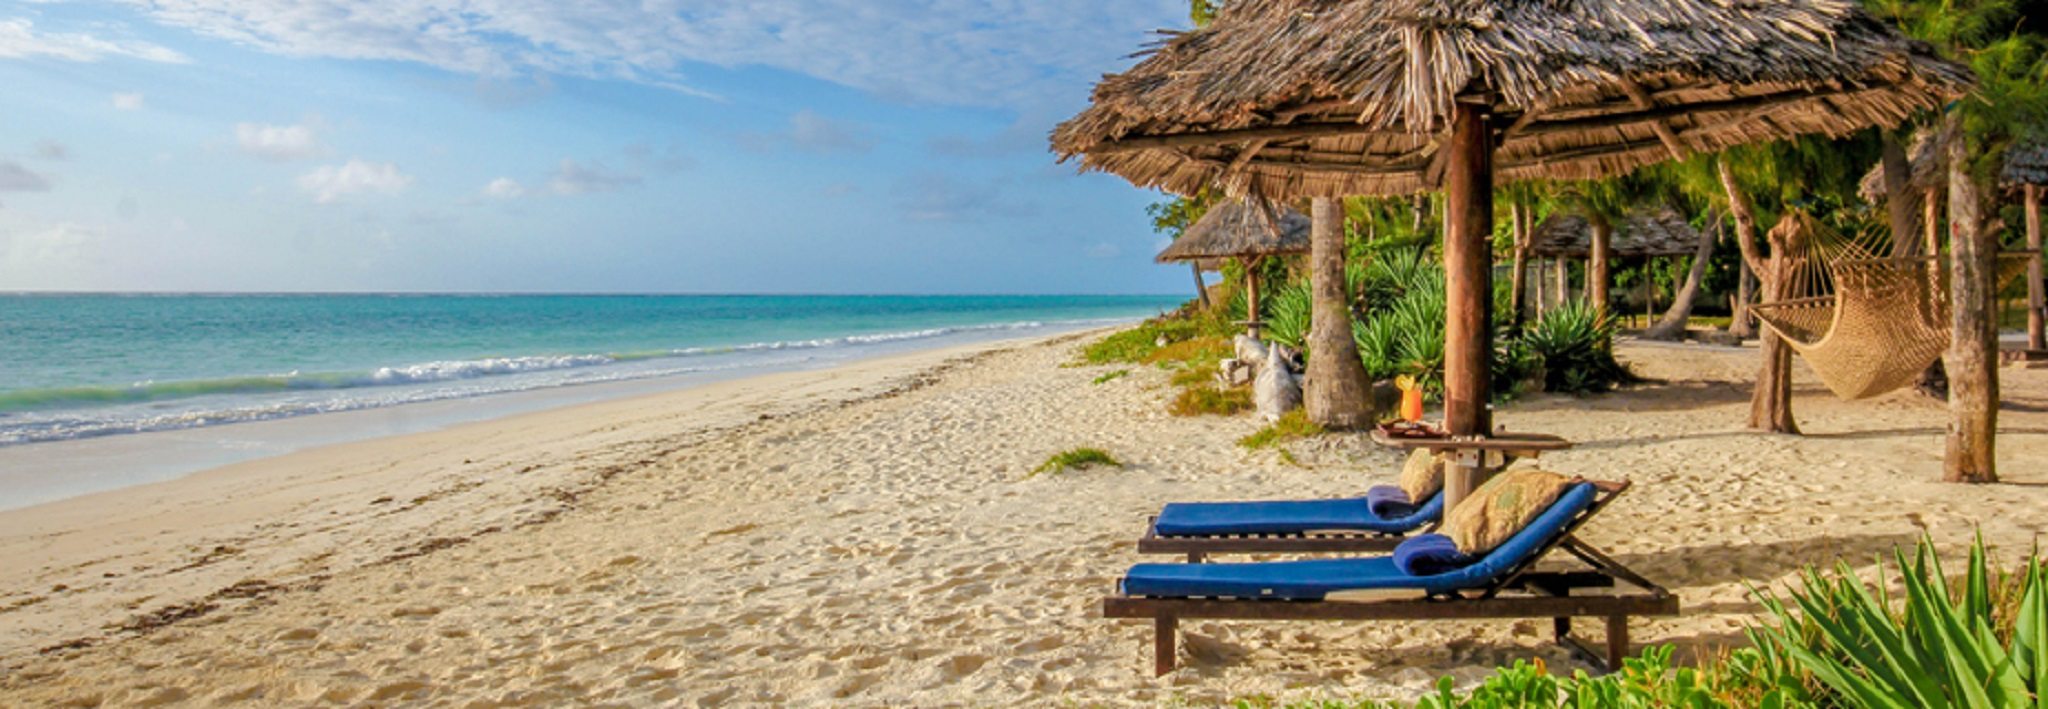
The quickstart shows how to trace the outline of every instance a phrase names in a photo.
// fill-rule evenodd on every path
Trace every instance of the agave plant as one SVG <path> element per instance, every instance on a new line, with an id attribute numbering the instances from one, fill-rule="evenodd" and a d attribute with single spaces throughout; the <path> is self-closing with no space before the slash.
<path id="1" fill-rule="evenodd" d="M 1531 355 L 1538 359 L 1545 371 L 1545 390 L 1579 393 L 1604 391 L 1619 383 L 1630 380 L 1631 376 L 1613 356 L 1611 344 L 1616 325 L 1612 317 L 1582 301 L 1575 301 L 1545 313 L 1526 328 L 1521 339 Z"/>
<path id="2" fill-rule="evenodd" d="M 1910 560 L 1904 550 L 1894 552 L 1905 597 L 1895 604 L 1881 575 L 1873 591 L 1844 564 L 1831 576 L 1809 569 L 1789 603 L 1775 594 L 1760 594 L 1775 623 L 1754 627 L 1749 634 L 1764 658 L 1785 657 L 1818 679 L 1845 706 L 1872 708 L 2048 707 L 2040 692 L 2048 686 L 2048 574 L 2034 557 L 2017 577 L 2017 597 L 2010 596 L 2011 578 L 1989 572 L 1981 539 L 1972 547 L 1959 594 L 1951 585 L 1929 541 L 1923 538 Z"/>
<path id="3" fill-rule="evenodd" d="M 1297 350 L 1304 350 L 1311 324 L 1312 292 L 1309 282 L 1304 278 L 1292 282 L 1276 290 L 1271 297 L 1262 303 L 1262 308 L 1265 312 L 1265 334 L 1269 339 Z"/>

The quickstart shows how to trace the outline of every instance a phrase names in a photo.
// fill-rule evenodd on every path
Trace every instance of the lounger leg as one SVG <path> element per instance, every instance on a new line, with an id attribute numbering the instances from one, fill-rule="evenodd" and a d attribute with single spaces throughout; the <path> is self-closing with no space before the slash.
<path id="1" fill-rule="evenodd" d="M 1560 644 L 1567 645 L 1569 640 L 1572 627 L 1572 619 L 1569 617 L 1558 617 L 1553 619 L 1555 641 Z"/>
<path id="2" fill-rule="evenodd" d="M 1162 676 L 1172 671 L 1176 664 L 1176 640 L 1177 618 L 1170 616 L 1155 617 L 1155 676 Z"/>
<path id="3" fill-rule="evenodd" d="M 1628 616 L 1610 616 L 1607 620 L 1608 649 L 1607 656 L 1607 671 L 1616 672 L 1622 669 L 1624 657 L 1629 653 L 1629 645 Z"/>
<path id="4" fill-rule="evenodd" d="M 1186 557 L 1188 563 L 1195 564 L 1204 563 L 1206 556 L 1204 552 L 1198 551 L 1189 551 Z"/>

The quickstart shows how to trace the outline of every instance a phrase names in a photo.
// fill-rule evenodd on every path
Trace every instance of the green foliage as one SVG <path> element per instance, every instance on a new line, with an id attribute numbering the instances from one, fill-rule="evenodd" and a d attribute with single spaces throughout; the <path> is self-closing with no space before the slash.
<path id="1" fill-rule="evenodd" d="M 1127 369 L 1118 369 L 1103 374 L 1096 377 L 1092 380 L 1092 384 L 1099 385 L 1127 376 L 1131 371 Z"/>
<path id="2" fill-rule="evenodd" d="M 1067 471 L 1080 469 L 1097 465 L 1121 468 L 1123 464 L 1104 450 L 1090 447 L 1079 447 L 1054 454 L 1031 471 L 1030 475 L 1048 474 L 1057 475 Z"/>
<path id="3" fill-rule="evenodd" d="M 1290 441 L 1321 435 L 1326 432 L 1322 426 L 1308 419 L 1305 410 L 1297 408 L 1282 415 L 1278 420 L 1238 441 L 1238 445 L 1249 450 L 1272 448 Z"/>
<path id="4" fill-rule="evenodd" d="M 1299 279 L 1277 290 L 1262 309 L 1267 310 L 1265 335 L 1268 339 L 1298 350 L 1304 350 L 1311 323 L 1312 292 L 1308 279 Z"/>
<path id="5" fill-rule="evenodd" d="M 1614 319 L 1580 300 L 1546 312 L 1526 328 L 1519 340 L 1529 356 L 1539 362 L 1545 373 L 1544 386 L 1546 391 L 1574 393 L 1593 393 L 1606 391 L 1617 384 L 1631 380 L 1632 376 L 1613 356 L 1611 345 L 1615 324 Z"/>
<path id="6" fill-rule="evenodd" d="M 1219 415 L 1233 415 L 1253 408 L 1252 393 L 1248 387 L 1221 388 L 1207 383 L 1189 386 L 1181 390 L 1169 405 L 1169 413 L 1176 416 Z"/>
<path id="7" fill-rule="evenodd" d="M 1760 657 L 1790 659 L 1774 669 L 1795 677 L 1792 666 L 1820 681 L 1822 699 L 1848 707 L 2041 707 L 2039 692 L 2048 688 L 2048 573 L 2034 557 L 2016 577 L 1990 568 L 1981 537 L 1971 546 L 1960 588 L 1953 587 L 1929 541 L 1923 538 L 1910 558 L 1902 548 L 1894 553 L 1904 598 L 1891 598 L 1882 567 L 1874 589 L 1843 563 L 1831 575 L 1809 568 L 1788 600 L 1766 593 L 1762 599 L 1774 620 L 1749 632 Z"/>
<path id="8" fill-rule="evenodd" d="M 1130 364 L 1148 363 L 1163 340 L 1167 345 L 1205 337 L 1220 337 L 1227 340 L 1234 328 L 1222 317 L 1211 314 L 1195 313 L 1168 315 L 1146 321 L 1130 329 L 1114 333 L 1085 347 L 1082 353 L 1084 363 L 1097 365 L 1121 363 Z"/>

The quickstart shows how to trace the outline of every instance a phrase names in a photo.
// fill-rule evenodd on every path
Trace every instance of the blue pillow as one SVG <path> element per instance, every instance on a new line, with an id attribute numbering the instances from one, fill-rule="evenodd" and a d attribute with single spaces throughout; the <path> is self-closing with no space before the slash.
<path id="1" fill-rule="evenodd" d="M 1380 485 L 1370 488 L 1366 493 L 1365 497 L 1370 513 L 1383 520 L 1401 519 L 1413 514 L 1419 507 L 1408 496 L 1404 490 L 1397 486 Z"/>
<path id="2" fill-rule="evenodd" d="M 1450 537 L 1434 533 L 1417 535 L 1400 543 L 1393 552 L 1393 561 L 1397 568 L 1412 576 L 1432 576 L 1459 570 L 1477 561 L 1477 557 L 1460 552 Z"/>

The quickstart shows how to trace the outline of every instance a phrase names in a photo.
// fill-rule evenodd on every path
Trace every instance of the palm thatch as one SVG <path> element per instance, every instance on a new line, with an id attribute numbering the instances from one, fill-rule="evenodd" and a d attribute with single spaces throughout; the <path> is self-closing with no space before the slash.
<path id="1" fill-rule="evenodd" d="M 1698 247 L 1700 235 L 1680 213 L 1668 208 L 1647 208 L 1633 211 L 1613 223 L 1609 253 L 1615 257 L 1660 257 L 1692 255 Z M 1546 219 L 1536 227 L 1531 236 L 1530 255 L 1543 258 L 1587 258 L 1591 252 L 1591 226 L 1587 217 L 1579 214 L 1557 213 Z"/>
<path id="2" fill-rule="evenodd" d="M 1458 101 L 1484 102 L 1500 132 L 1494 168 L 1497 180 L 1606 177 L 1678 155 L 1807 133 L 1841 135 L 1874 124 L 1892 124 L 1963 91 L 1971 81 L 1967 68 L 1938 58 L 1927 45 L 1902 38 L 1847 0 L 1236 0 L 1208 27 L 1172 36 L 1130 70 L 1101 80 L 1091 106 L 1053 131 L 1051 148 L 1064 159 L 1082 155 L 1082 168 L 1119 174 L 1138 185 L 1187 194 L 1219 182 L 1229 191 L 1278 198 L 1408 193 L 1436 188 L 1445 168 L 1447 121 Z"/>
<path id="3" fill-rule="evenodd" d="M 2006 151 L 2004 158 L 2004 165 L 2001 172 L 2001 182 L 2008 188 L 2015 188 L 2025 185 L 2048 186 L 2048 140 L 2031 140 L 2016 143 Z"/>
<path id="4" fill-rule="evenodd" d="M 1947 151 L 1942 148 L 1939 129 L 1925 128 L 1915 132 L 1908 151 L 1910 169 L 1909 173 L 1908 188 L 1914 199 L 1928 190 L 1944 188 L 1947 184 Z M 1887 200 L 1884 165 L 1880 162 L 1860 180 L 1858 194 L 1866 203 L 1879 204 Z"/>
<path id="5" fill-rule="evenodd" d="M 1272 255 L 1309 252 L 1311 219 L 1294 210 L 1276 206 L 1257 198 L 1241 200 L 1227 200 L 1213 206 L 1193 225 L 1155 257 L 1158 262 L 1195 260 L 1204 264 L 1215 264 L 1217 259 L 1234 258 L 1254 258 Z"/>

